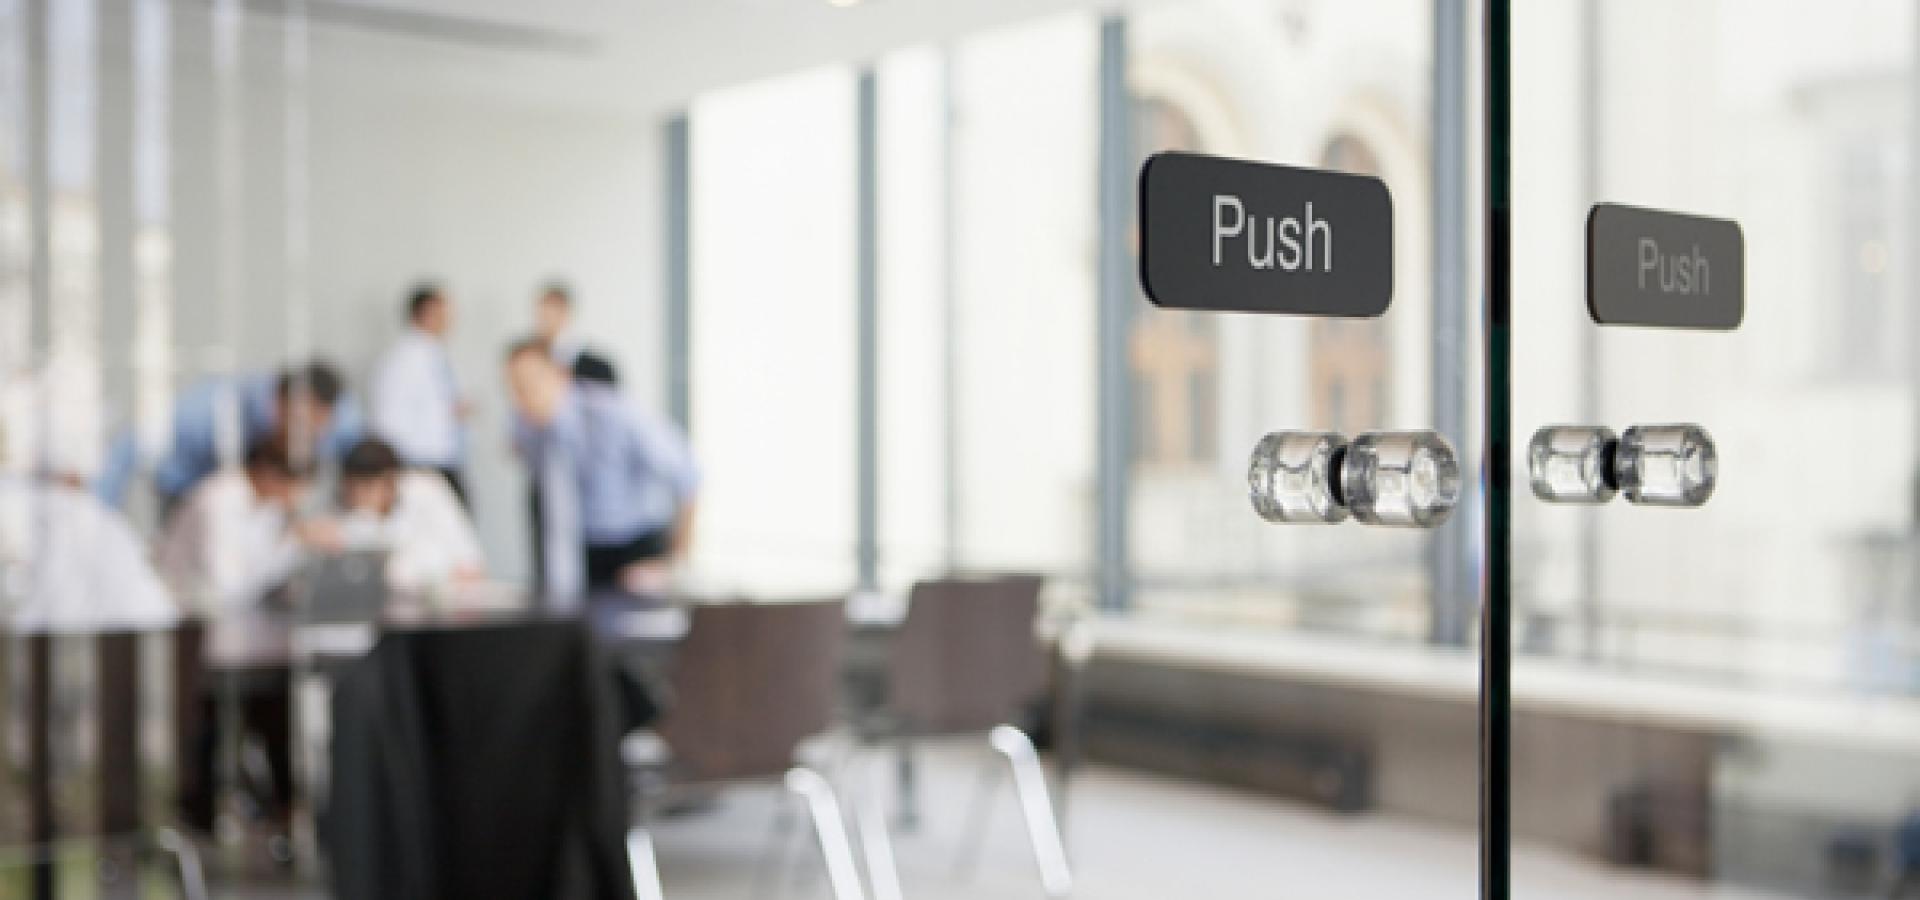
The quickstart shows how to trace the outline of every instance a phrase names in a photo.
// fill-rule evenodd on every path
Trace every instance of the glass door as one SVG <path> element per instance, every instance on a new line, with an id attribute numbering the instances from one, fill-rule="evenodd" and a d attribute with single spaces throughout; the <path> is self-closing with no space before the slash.
<path id="1" fill-rule="evenodd" d="M 1480 124 L 1472 93 L 1478 11 L 1472 4 L 1405 0 L 1334 4 L 1196 0 L 1142 6 L 1107 27 L 1125 89 L 1120 96 L 1125 160 L 1124 292 L 1099 297 L 1100 446 L 1096 584 L 1101 647 L 1088 687 L 1084 741 L 1100 761 L 1233 788 L 1265 857 L 1317 894 L 1354 897 L 1473 896 L 1477 882 L 1477 616 L 1483 567 L 1481 491 L 1480 251 L 1472 202 Z M 1266 861 L 1237 860 L 1203 817 L 1168 821 L 1167 840 L 1192 862 L 1175 869 L 1213 872 L 1168 894 L 1260 897 L 1276 891 Z M 1333 278 L 1292 296 L 1287 236 L 1302 237 L 1300 272 L 1323 264 L 1338 278 L 1356 267 L 1391 276 L 1377 316 L 1299 314 L 1349 299 Z M 1376 235 L 1314 188 L 1353 175 L 1382 186 L 1391 214 Z M 1155 256 L 1188 227 L 1205 274 L 1162 281 Z M 1316 205 L 1269 203 L 1251 183 L 1271 166 L 1289 167 Z M 1449 510 L 1399 516 L 1370 501 L 1406 487 L 1447 494 Z M 1406 454 L 1407 471 L 1363 472 L 1373 450 Z M 1247 274 L 1250 294 L 1229 299 L 1210 278 L 1225 271 Z M 1311 239 L 1321 214 L 1331 226 L 1332 262 Z M 1221 178 L 1159 190 L 1156 177 Z M 1193 213 L 1161 233 L 1162 217 Z"/>
<path id="2" fill-rule="evenodd" d="M 1263 897 L 1287 883 L 1342 897 L 1473 896 L 1478 882 L 1478 611 L 1482 581 L 1480 292 L 1477 197 L 1476 5 L 1448 0 L 1178 0 L 1135 4 L 967 4 L 967 17 L 908 23 L 893 2 L 818 4 L 798 66 L 770 57 L 687 100 L 692 440 L 710 472 L 694 551 L 696 572 L 719 590 L 768 599 L 845 589 L 910 601 L 917 583 L 1010 571 L 1046 576 L 1044 632 L 1090 636 L 1090 657 L 1041 743 L 1065 775 L 1060 793 L 1077 896 Z M 1389 212 L 1369 236 L 1320 198 L 1313 214 L 1331 224 L 1332 267 L 1391 281 L 1374 316 L 1265 315 L 1156 306 L 1142 291 L 1141 175 L 1150 157 L 1170 153 L 1321 172 L 1378 185 Z M 966 829 L 973 752 L 965 745 L 923 748 L 912 827 L 896 830 L 905 893 L 966 889 L 970 897 L 1032 894 L 1030 864 L 1008 801 L 983 839 Z M 1255 453 L 1270 434 L 1322 437 L 1327 454 L 1379 447 L 1382 491 L 1410 479 L 1393 454 L 1444 445 L 1446 463 L 1418 476 L 1449 493 L 1447 509 L 1410 516 L 1343 496 L 1333 521 L 1293 521 L 1249 501 L 1274 483 Z M 747 265 L 737 243 L 743 209 L 783 238 Z M 969 839 L 989 842 L 973 880 L 956 882 L 945 860 Z M 720 5 L 718 34 L 764 33 L 761 13 Z M 765 466 L 767 433 L 808 435 Z M 685 852 L 680 835 L 662 832 L 663 861 Z M 1248 221 L 1279 211 L 1243 194 Z"/>
<path id="3" fill-rule="evenodd" d="M 1555 2 L 1511 4 L 1511 571 L 1511 749 L 1512 886 L 1515 896 L 1887 897 L 1920 891 L 1920 472 L 1915 293 L 1915 16 L 1911 4 Z"/>

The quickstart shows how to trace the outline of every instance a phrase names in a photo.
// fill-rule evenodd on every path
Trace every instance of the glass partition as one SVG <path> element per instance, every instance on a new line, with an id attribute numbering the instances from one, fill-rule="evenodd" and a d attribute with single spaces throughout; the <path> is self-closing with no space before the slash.
<path id="1" fill-rule="evenodd" d="M 568 514 L 577 547 L 651 496 L 560 492 L 529 403 L 505 362 L 541 348 L 573 373 L 553 389 L 582 404 L 586 381 L 613 382 L 608 416 L 681 417 L 699 473 L 685 555 L 619 583 L 676 622 L 715 602 L 850 598 L 843 713 L 892 658 L 862 642 L 903 627 L 919 584 L 1042 580 L 1030 662 L 1039 685 L 1000 718 L 1031 733 L 1051 771 L 1082 896 L 1270 896 L 1280 885 L 1337 897 L 1471 896 L 1477 883 L 1476 622 L 1484 582 L 1480 220 L 1475 4 L 1461 0 L 1211 0 L 526 4 L 425 0 L 372 3 L 0 0 L 0 716 L 0 897 L 47 876 L 26 847 L 53 830 L 80 840 L 56 874 L 82 896 L 113 870 L 89 866 L 122 777 L 138 771 L 142 824 L 194 831 L 223 894 L 326 891 L 310 820 L 316 796 L 272 796 L 280 777 L 324 785 L 330 701 L 294 636 L 295 590 L 347 545 L 323 527 L 392 516 L 400 501 L 353 489 L 345 452 L 371 434 L 395 446 L 395 472 L 465 489 L 448 521 L 471 556 L 402 591 L 460 628 L 486 614 L 577 613 L 553 598 L 552 515 Z M 1320 319 L 1170 311 L 1150 304 L 1139 289 L 1138 174 L 1149 155 L 1175 150 L 1378 177 L 1392 194 L 1392 307 L 1377 319 Z M 1249 502 L 1249 457 L 1265 434 L 1436 431 L 1456 451 L 1464 488 L 1453 514 L 1432 528 L 1269 524 Z M 885 763 L 906 895 L 1034 895 L 1029 834 L 974 772 L 997 757 L 984 728 L 951 739 L 862 745 Z M 777 810 L 730 798 L 654 824 L 668 896 L 733 896 L 759 883 L 752 854 Z M 177 539 L 202 486 L 215 481 L 279 543 Z M 1862 242 L 1900 221 L 1868 212 L 1899 160 L 1855 153 L 1846 164 Z M 227 610 L 213 574 L 172 568 L 195 553 L 222 570 L 292 560 Z M 201 629 L 258 615 L 272 622 L 262 657 L 219 657 Z M 281 378 L 317 361 L 341 382 L 327 419 L 291 412 L 317 377 Z M 139 737 L 104 722 L 133 665 L 139 673 Z M 73 587 L 107 570 L 135 575 L 150 606 L 131 614 L 118 592 Z M 268 729 L 226 702 L 265 669 Z M 54 506 L 86 515 L 96 530 L 39 544 Z M 1864 274 L 1859 322 L 1836 341 L 1886 335 Z M 392 404 L 410 347 L 432 397 Z M 871 720 L 846 713 L 825 734 L 835 749 L 870 735 Z M 996 657 L 966 661 L 954 687 L 1014 668 Z M 1835 351 L 1866 373 L 1900 368 L 1897 342 L 1875 360 Z M 452 440 L 428 451 L 400 446 L 431 420 Z M 377 542 L 369 570 L 390 576 L 396 544 Z M 149 633 L 133 646 L 94 640 L 127 629 Z M 588 462 L 626 472 L 630 458 L 611 452 Z"/>
<path id="2" fill-rule="evenodd" d="M 1557 2 L 1513 4 L 1512 60 L 1514 773 L 1515 843 L 1620 866 L 1622 877 L 1658 879 L 1682 896 L 1888 896 L 1913 875 L 1920 645 L 1915 640 L 1913 287 L 1914 19 L 1910 4 L 1860 3 L 1842 11 L 1794 3 L 1694 4 Z M 1656 508 L 1619 497 L 1596 507 L 1544 502 L 1528 494 L 1529 440 L 1545 425 L 1606 426 L 1628 447 L 1630 426 L 1698 424 L 1717 448 L 1717 487 L 1699 509 Z M 1590 273 L 1621 265 L 1667 307 L 1715 303 L 1738 287 L 1739 260 L 1641 237 L 1631 258 L 1588 249 L 1589 209 L 1602 201 L 1733 220 L 1744 233 L 1744 321 L 1728 332 L 1595 325 L 1583 303 Z M 1549 865 L 1516 866 L 1517 896 L 1564 896 L 1564 873 Z"/>

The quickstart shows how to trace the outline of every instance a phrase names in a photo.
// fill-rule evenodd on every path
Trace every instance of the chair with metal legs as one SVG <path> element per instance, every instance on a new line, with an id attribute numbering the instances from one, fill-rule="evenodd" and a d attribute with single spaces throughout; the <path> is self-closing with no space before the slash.
<path id="1" fill-rule="evenodd" d="M 777 786 L 805 806 L 835 900 L 863 900 L 864 894 L 836 793 L 827 777 L 799 760 L 800 743 L 832 727 L 846 627 L 843 601 L 794 603 L 743 603 L 695 607 L 688 632 L 666 668 L 667 712 L 656 728 L 662 752 L 649 753 L 647 741 L 630 741 L 629 765 L 637 770 L 640 816 L 628 844 L 641 897 L 660 891 L 651 833 L 658 812 L 683 796 L 721 786 L 756 783 Z"/>
<path id="2" fill-rule="evenodd" d="M 882 700 L 857 717 L 859 735 L 868 748 L 891 744 L 902 747 L 917 739 L 979 734 L 1010 771 L 1043 887 L 1050 897 L 1064 897 L 1072 891 L 1072 876 L 1046 777 L 1031 739 L 1015 723 L 1024 719 L 1028 705 L 1043 693 L 1047 678 L 1047 657 L 1034 632 L 1042 579 L 1029 574 L 988 578 L 921 582 L 912 588 L 906 618 L 891 643 Z M 901 896 L 885 817 L 870 788 L 856 795 L 856 818 L 877 895 L 885 900 Z M 975 796 L 978 805 L 990 796 L 990 784 Z M 980 816 L 975 831 L 976 841 L 986 821 Z"/>

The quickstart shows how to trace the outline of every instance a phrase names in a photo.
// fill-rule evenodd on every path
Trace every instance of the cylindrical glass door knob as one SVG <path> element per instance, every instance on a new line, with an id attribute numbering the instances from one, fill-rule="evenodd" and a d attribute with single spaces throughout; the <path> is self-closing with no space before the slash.
<path id="1" fill-rule="evenodd" d="M 1617 486 L 1614 477 L 1614 456 L 1618 439 L 1610 428 L 1591 426 L 1547 426 L 1536 431 L 1529 444 L 1528 465 L 1532 491 L 1539 499 L 1551 502 L 1593 504 L 1606 502 L 1616 494 Z"/>
<path id="2" fill-rule="evenodd" d="M 1717 454 L 1711 438 L 1702 427 L 1688 424 L 1632 426 L 1621 435 L 1615 455 L 1615 478 L 1624 497 L 1630 502 L 1644 505 L 1692 507 L 1701 505 L 1712 495 L 1717 479 Z"/>
<path id="3" fill-rule="evenodd" d="M 1340 481 L 1347 507 L 1356 519 L 1369 524 L 1403 527 L 1432 527 L 1444 521 L 1458 502 L 1461 485 L 1459 464 L 1455 452 L 1442 436 L 1431 431 L 1366 433 L 1349 443 L 1342 464 Z"/>
<path id="4" fill-rule="evenodd" d="M 1345 449 L 1345 441 L 1339 434 L 1312 432 L 1277 432 L 1268 434 L 1255 447 L 1249 465 L 1249 490 L 1254 508 L 1262 518 L 1274 522 L 1339 522 L 1347 517 L 1337 481 L 1338 462 Z"/>

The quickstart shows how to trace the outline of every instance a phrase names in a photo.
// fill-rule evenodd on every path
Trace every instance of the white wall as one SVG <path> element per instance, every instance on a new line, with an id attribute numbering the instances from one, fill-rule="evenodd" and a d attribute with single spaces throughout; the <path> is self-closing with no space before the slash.
<path id="1" fill-rule="evenodd" d="M 534 291 L 556 276 L 574 285 L 587 340 L 613 358 L 628 389 L 648 402 L 659 402 L 665 375 L 660 351 L 662 168 L 659 123 L 647 117 L 510 106 L 478 95 L 412 89 L 406 70 L 389 72 L 378 91 L 356 55 L 361 36 L 321 30 L 314 35 L 310 135 L 311 322 L 314 346 L 346 368 L 358 389 L 382 347 L 401 329 L 403 295 L 418 278 L 445 283 L 456 303 L 454 361 L 476 405 L 469 471 L 479 524 L 495 575 L 526 575 L 526 489 L 519 467 L 506 450 L 507 397 L 498 372 L 505 345 L 530 331 Z M 244 103 L 244 282 L 239 363 L 244 367 L 272 367 L 286 358 L 284 88 L 277 31 L 257 25 L 246 46 Z M 210 61 L 203 52 L 183 52 L 176 58 L 173 127 L 176 359 L 182 384 L 203 369 L 218 328 L 214 132 L 216 119 Z M 205 28 L 205 19 L 186 11 L 175 19 L 180 30 Z"/>

